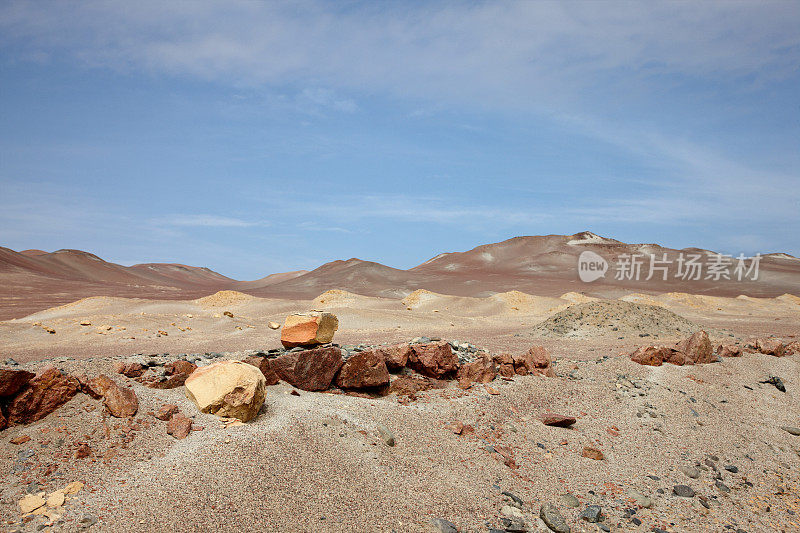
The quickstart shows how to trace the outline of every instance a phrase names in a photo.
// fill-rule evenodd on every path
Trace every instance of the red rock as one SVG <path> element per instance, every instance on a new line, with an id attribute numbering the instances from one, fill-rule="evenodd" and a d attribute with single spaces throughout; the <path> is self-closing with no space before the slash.
<path id="1" fill-rule="evenodd" d="M 688 359 L 686 354 L 680 351 L 672 349 L 666 348 L 665 357 L 664 362 L 679 366 L 688 365 L 694 364 L 693 361 Z"/>
<path id="2" fill-rule="evenodd" d="M 35 377 L 34 373 L 22 370 L 3 368 L 0 371 L 0 397 L 5 397 L 12 396 L 21 390 L 31 379 Z"/>
<path id="3" fill-rule="evenodd" d="M 190 362 L 185 360 L 177 360 L 173 362 L 168 364 L 164 366 L 165 371 L 165 375 L 170 376 L 181 374 L 191 375 L 197 368 L 197 366 Z"/>
<path id="4" fill-rule="evenodd" d="M 279 382 L 279 378 L 272 368 L 270 359 L 263 356 L 250 356 L 242 360 L 244 362 L 260 369 L 266 380 L 266 385 L 268 386 L 277 384 Z"/>
<path id="5" fill-rule="evenodd" d="M 21 435 L 14 438 L 9 441 L 12 444 L 17 445 L 25 443 L 31 440 L 29 435 Z"/>
<path id="6" fill-rule="evenodd" d="M 793 341 L 785 345 L 784 354 L 787 355 L 800 355 L 800 341 Z"/>
<path id="7" fill-rule="evenodd" d="M 453 352 L 448 342 L 442 341 L 432 343 L 411 345 L 412 350 L 409 356 L 408 365 L 421 374 L 436 378 L 441 378 L 457 369 L 458 363 L 458 358 Z"/>
<path id="8" fill-rule="evenodd" d="M 690 337 L 681 341 L 676 345 L 675 350 L 684 354 L 685 358 L 687 364 L 703 364 L 716 362 L 716 358 L 709 338 L 707 333 L 701 330 L 695 333 Z"/>
<path id="9" fill-rule="evenodd" d="M 138 399 L 135 393 L 131 388 L 121 387 L 114 381 L 107 376 L 102 374 L 90 381 L 92 389 L 99 392 L 104 399 L 104 403 L 110 414 L 115 417 L 124 418 L 134 416 L 138 410 Z"/>
<path id="10" fill-rule="evenodd" d="M 157 378 L 142 382 L 147 387 L 155 389 L 162 389 L 162 390 L 178 388 L 184 385 L 187 379 L 192 374 L 184 373 L 176 373 L 164 380 L 162 380 Z"/>
<path id="11" fill-rule="evenodd" d="M 755 347 L 760 353 L 780 357 L 784 356 L 785 349 L 781 340 L 774 338 L 761 338 L 756 340 Z"/>
<path id="12" fill-rule="evenodd" d="M 92 454 L 92 450 L 90 446 L 85 443 L 81 443 L 78 447 L 75 453 L 75 458 L 78 459 L 86 458 Z"/>
<path id="13" fill-rule="evenodd" d="M 8 425 L 8 422 L 0 409 L 0 430 L 4 430 Z"/>
<path id="14" fill-rule="evenodd" d="M 561 427 L 569 427 L 576 423 L 576 418 L 574 417 L 552 413 L 545 413 L 540 415 L 540 419 L 544 425 L 550 426 Z"/>
<path id="15" fill-rule="evenodd" d="M 383 386 L 389 383 L 390 376 L 383 356 L 372 350 L 368 350 L 354 353 L 342 366 L 336 378 L 337 387 L 349 389 L 357 389 Z"/>
<path id="16" fill-rule="evenodd" d="M 176 413 L 171 417 L 167 424 L 167 433 L 179 440 L 187 437 L 190 433 L 192 429 L 192 420 L 180 413 Z"/>
<path id="17" fill-rule="evenodd" d="M 174 404 L 165 404 L 160 407 L 155 415 L 156 418 L 163 421 L 167 421 L 171 419 L 173 415 L 180 412 L 178 406 Z"/>
<path id="18" fill-rule="evenodd" d="M 721 357 L 739 357 L 742 355 L 742 351 L 740 347 L 735 345 L 720 345 L 717 350 L 717 354 Z"/>
<path id="19" fill-rule="evenodd" d="M 444 388 L 446 384 L 440 381 L 422 376 L 401 376 L 391 381 L 388 393 L 400 396 L 413 396 L 418 392 L 431 389 Z"/>
<path id="20" fill-rule="evenodd" d="M 498 370 L 497 366 L 491 358 L 487 356 L 480 356 L 472 362 L 462 365 L 458 370 L 456 376 L 459 383 L 459 387 L 467 389 L 474 383 L 488 383 L 494 380 L 498 374 Z"/>
<path id="21" fill-rule="evenodd" d="M 636 349 L 629 357 L 632 361 L 642 365 L 653 366 L 662 366 L 665 356 L 664 347 L 647 346 L 643 346 Z"/>
<path id="22" fill-rule="evenodd" d="M 399 344 L 391 346 L 374 348 L 376 352 L 383 357 L 386 365 L 389 370 L 398 370 L 406 366 L 412 351 L 411 345 L 405 344 Z"/>
<path id="23" fill-rule="evenodd" d="M 121 374 L 127 377 L 132 378 L 139 377 L 145 372 L 146 368 L 139 363 L 132 362 L 128 363 L 122 362 L 117 362 L 113 368 L 116 373 Z"/>
<path id="24" fill-rule="evenodd" d="M 604 455 L 602 451 L 593 447 L 588 446 L 584 447 L 581 456 L 595 460 L 604 460 Z"/>
<path id="25" fill-rule="evenodd" d="M 26 385 L 8 405 L 8 421 L 9 425 L 26 424 L 43 418 L 68 401 L 78 392 L 80 385 L 77 379 L 64 374 L 53 366 L 48 366 L 39 374 L 30 381 Z"/>
<path id="26" fill-rule="evenodd" d="M 526 375 L 530 374 L 551 377 L 555 377 L 555 373 L 552 367 L 550 355 L 544 347 L 540 346 L 533 346 L 524 354 L 512 357 L 514 366 L 515 373 L 519 375 Z"/>
<path id="27" fill-rule="evenodd" d="M 287 353 L 272 360 L 271 366 L 279 378 L 302 390 L 311 391 L 327 390 L 343 363 L 339 347 L 328 346 L 304 351 Z"/>

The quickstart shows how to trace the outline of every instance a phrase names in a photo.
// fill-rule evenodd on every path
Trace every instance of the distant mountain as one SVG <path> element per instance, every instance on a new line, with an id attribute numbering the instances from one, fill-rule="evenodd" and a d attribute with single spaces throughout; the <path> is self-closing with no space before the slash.
<path id="1" fill-rule="evenodd" d="M 105 295 L 161 299 L 191 299 L 225 289 L 242 291 L 256 296 L 299 299 L 312 299 L 328 289 L 341 289 L 364 295 L 398 298 L 420 288 L 446 294 L 465 296 L 487 296 L 500 292 L 515 290 L 539 295 L 556 296 L 572 291 L 598 296 L 616 297 L 633 292 L 684 292 L 723 296 L 775 297 L 787 293 L 800 295 L 800 259 L 780 252 L 761 256 L 757 281 L 706 277 L 706 270 L 697 281 L 676 276 L 680 259 L 692 256 L 707 267 L 717 254 L 700 248 L 671 249 L 655 244 L 628 244 L 587 231 L 571 235 L 523 236 L 461 252 L 442 253 L 407 271 L 355 258 L 327 263 L 311 271 L 303 270 L 274 274 L 252 281 L 238 281 L 203 267 L 161 263 L 140 264 L 128 267 L 105 261 L 93 254 L 77 250 L 60 250 L 50 253 L 37 250 L 18 252 L 0 246 L 0 319 L 9 318 L 88 296 Z M 593 252 L 610 264 L 605 276 L 590 283 L 581 282 L 578 275 L 578 257 L 585 251 Z M 619 279 L 617 268 L 634 254 L 641 263 L 639 280 L 627 275 Z M 648 281 L 650 253 L 659 260 L 666 259 L 667 280 L 658 269 Z"/>

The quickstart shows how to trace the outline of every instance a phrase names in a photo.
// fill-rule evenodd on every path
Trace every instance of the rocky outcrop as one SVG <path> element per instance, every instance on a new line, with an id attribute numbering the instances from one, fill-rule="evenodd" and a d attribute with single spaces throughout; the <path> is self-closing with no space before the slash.
<path id="1" fill-rule="evenodd" d="M 336 378 L 336 385 L 341 388 L 348 389 L 356 389 L 380 387 L 388 384 L 390 377 L 384 357 L 375 350 L 365 350 L 354 354 L 343 364 Z"/>
<path id="2" fill-rule="evenodd" d="M 481 355 L 471 362 L 461 365 L 458 370 L 456 376 L 458 381 L 459 387 L 466 389 L 475 383 L 488 383 L 494 380 L 498 374 L 498 369 L 493 359 L 487 355 Z"/>
<path id="3" fill-rule="evenodd" d="M 413 348 L 408 344 L 399 344 L 395 345 L 378 347 L 374 349 L 376 353 L 382 356 L 388 369 L 391 370 L 398 370 L 404 368 L 407 364 Z"/>
<path id="4" fill-rule="evenodd" d="M 12 396 L 18 393 L 28 382 L 35 377 L 34 373 L 22 370 L 2 368 L 0 371 L 0 398 Z"/>
<path id="5" fill-rule="evenodd" d="M 299 346 L 313 346 L 332 342 L 334 334 L 338 327 L 338 320 L 335 314 L 316 311 L 288 315 L 281 331 L 281 342 L 285 348 L 291 348 Z"/>
<path id="6" fill-rule="evenodd" d="M 325 390 L 329 388 L 336 374 L 343 364 L 341 350 L 333 345 L 295 352 L 288 352 L 272 360 L 271 365 L 276 374 L 283 380 L 300 389 L 308 391 L 316 391 Z"/>
<path id="7" fill-rule="evenodd" d="M 249 356 L 242 360 L 246 363 L 256 367 L 261 371 L 265 378 L 267 387 L 279 383 L 279 377 L 272 368 L 271 360 L 264 356 Z"/>
<path id="8" fill-rule="evenodd" d="M 263 375 L 256 367 L 240 361 L 222 361 L 198 369 L 187 378 L 185 383 L 186 395 L 198 408 L 201 412 L 214 414 L 221 417 L 233 417 L 245 422 L 255 418 L 264 402 L 266 393 L 266 381 Z"/>
<path id="9" fill-rule="evenodd" d="M 43 418 L 68 401 L 79 391 L 80 385 L 76 378 L 67 376 L 53 366 L 48 366 L 40 373 L 30 380 L 8 405 L 8 425 L 26 424 Z"/>
<path id="10" fill-rule="evenodd" d="M 410 345 L 412 349 L 409 355 L 408 366 L 420 373 L 427 376 L 437 378 L 441 378 L 453 372 L 457 369 L 459 363 L 458 358 L 453 352 L 448 342 L 441 341 L 431 343 Z"/>

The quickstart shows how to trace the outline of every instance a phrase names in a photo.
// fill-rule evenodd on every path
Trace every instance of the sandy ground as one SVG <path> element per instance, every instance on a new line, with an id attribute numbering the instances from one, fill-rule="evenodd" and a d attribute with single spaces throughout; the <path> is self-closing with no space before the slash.
<path id="1" fill-rule="evenodd" d="M 496 396 L 479 384 L 464 392 L 456 387 L 422 392 L 418 401 L 402 406 L 395 396 L 368 398 L 302 391 L 295 397 L 286 383 L 270 387 L 264 411 L 251 424 L 223 429 L 216 417 L 199 413 L 179 390 L 152 390 L 116 374 L 115 379 L 133 385 L 141 404 L 133 425 L 103 415 L 102 403 L 81 394 L 41 421 L 0 432 L 0 530 L 37 531 L 41 517 L 20 525 L 17 502 L 34 483 L 39 490 L 50 491 L 76 480 L 87 486 L 65 503 L 62 522 L 46 530 L 77 531 L 85 518 L 95 531 L 429 531 L 432 518 L 446 518 L 463 531 L 500 530 L 506 490 L 523 499 L 525 512 L 538 515 L 542 503 L 555 503 L 574 531 L 599 531 L 598 526 L 577 518 L 589 503 L 602 506 L 605 525 L 613 531 L 733 531 L 800 531 L 800 440 L 779 427 L 800 425 L 800 358 L 752 354 L 710 365 L 643 367 L 620 355 L 646 343 L 673 343 L 677 338 L 645 338 L 638 333 L 601 330 L 570 338 L 536 338 L 531 333 L 533 326 L 582 299 L 569 296 L 547 299 L 513 292 L 488 298 L 449 297 L 424 292 L 399 300 L 364 297 L 333 291 L 311 301 L 268 300 L 230 293 L 193 301 L 155 301 L 105 297 L 89 299 L 0 324 L 0 360 L 12 357 L 32 370 L 52 363 L 70 373 L 109 373 L 114 361 L 136 354 L 225 352 L 224 358 L 241 358 L 247 350 L 277 348 L 280 334 L 266 326 L 291 312 L 312 309 L 333 310 L 341 322 L 336 341 L 342 344 L 406 341 L 421 334 L 470 342 L 493 351 L 523 352 L 536 343 L 545 345 L 554 356 L 557 378 L 526 376 L 492 383 Z M 775 299 L 715 298 L 670 294 L 627 296 L 625 300 L 664 307 L 715 333 L 711 340 L 742 341 L 756 335 L 776 335 L 789 340 L 800 333 L 800 301 L 787 297 Z M 165 403 L 175 403 L 203 429 L 178 442 L 166 433 L 165 424 L 149 414 Z M 578 417 L 571 430 L 544 426 L 536 417 L 547 410 Z M 690 485 L 707 503 L 671 494 L 676 484 Z M 519 468 L 507 467 L 492 448 L 510 447 Z M 458 436 L 445 426 L 455 421 L 475 426 L 475 434 Z M 386 446 L 375 428 L 384 423 L 396 436 L 396 446 Z M 597 461 L 580 456 L 588 444 L 602 450 L 606 459 Z M 83 459 L 73 458 L 78 442 L 89 442 L 94 455 Z M 652 508 L 641 508 L 629 494 L 633 490 L 652 499 Z M 779 375 L 786 385 L 786 393 L 760 381 Z M 699 464 L 705 468 L 695 480 L 678 469 Z M 561 497 L 569 492 L 581 505 L 571 509 Z M 10 439 L 30 435 L 31 441 L 15 446 Z M 721 479 L 704 463 L 711 456 Z"/>

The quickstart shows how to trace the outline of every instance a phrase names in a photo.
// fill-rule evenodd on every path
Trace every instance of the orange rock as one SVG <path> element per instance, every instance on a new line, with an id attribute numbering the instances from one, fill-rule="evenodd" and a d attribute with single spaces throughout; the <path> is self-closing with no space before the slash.
<path id="1" fill-rule="evenodd" d="M 296 352 L 286 353 L 272 360 L 271 367 L 281 379 L 300 389 L 310 391 L 318 391 L 328 389 L 334 377 L 343 364 L 340 348 L 330 346 Z"/>
<path id="2" fill-rule="evenodd" d="M 676 345 L 675 350 L 684 354 L 687 364 L 702 364 L 716 362 L 716 358 L 709 338 L 707 333 L 701 330 L 695 333 L 690 337 L 681 341 Z"/>
<path id="3" fill-rule="evenodd" d="M 25 443 L 31 440 L 29 436 L 27 435 L 21 435 L 14 438 L 9 441 L 12 445 L 13 444 L 17 445 Z"/>
<path id="4" fill-rule="evenodd" d="M 312 346 L 331 342 L 335 332 L 338 328 L 338 319 L 333 313 L 313 311 L 308 313 L 293 314 L 288 316 L 281 331 L 281 342 L 285 348 L 291 348 L 299 346 Z"/>
<path id="5" fill-rule="evenodd" d="M 582 456 L 588 458 L 595 460 L 604 460 L 604 455 L 602 451 L 596 448 L 588 446 L 584 446 L 582 453 Z"/>

